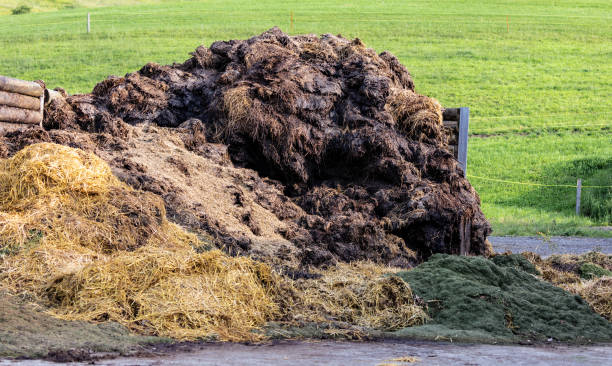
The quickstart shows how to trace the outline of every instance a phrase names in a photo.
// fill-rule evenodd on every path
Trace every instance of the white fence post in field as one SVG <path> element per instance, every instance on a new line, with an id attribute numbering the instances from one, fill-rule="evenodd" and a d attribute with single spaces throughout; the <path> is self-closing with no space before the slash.
<path id="1" fill-rule="evenodd" d="M 582 185 L 580 177 L 577 181 L 576 200 L 576 215 L 578 215 L 580 214 L 580 210 L 581 192 L 581 187 Z"/>
<path id="2" fill-rule="evenodd" d="M 90 33 L 90 14 L 88 11 L 87 16 L 87 33 Z"/>

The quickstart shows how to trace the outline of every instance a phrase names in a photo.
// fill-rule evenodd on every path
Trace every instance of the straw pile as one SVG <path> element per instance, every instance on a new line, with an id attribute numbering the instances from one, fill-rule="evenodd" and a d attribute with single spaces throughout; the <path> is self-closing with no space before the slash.
<path id="1" fill-rule="evenodd" d="M 115 320 L 141 333 L 166 336 L 183 340 L 200 338 L 205 336 L 234 341 L 257 339 L 256 335 L 250 332 L 253 328 L 262 325 L 276 313 L 276 307 L 268 293 L 266 283 L 271 277 L 268 267 L 244 257 L 235 258 L 229 257 L 216 250 L 199 254 L 187 245 L 170 249 L 150 244 L 132 253 L 124 253 L 101 263 L 91 265 L 78 272 L 58 277 L 47 289 L 50 300 L 57 305 L 56 314 L 65 319 L 80 319 L 98 321 Z"/>
<path id="2" fill-rule="evenodd" d="M 313 279 L 301 279 L 294 282 L 293 287 L 299 298 L 289 308 L 289 316 L 294 320 L 316 322 L 344 322 L 368 328 L 383 330 L 393 330 L 423 324 L 430 318 L 418 303 L 418 298 L 413 295 L 409 285 L 397 276 L 385 276 L 385 274 L 396 272 L 402 269 L 378 265 L 371 262 L 355 262 L 353 263 L 340 263 L 336 266 L 325 270 L 319 270 L 314 273 L 321 277 Z"/>
<path id="3" fill-rule="evenodd" d="M 186 339 L 214 336 L 224 340 L 243 340 L 256 338 L 251 329 L 262 324 L 278 312 L 269 293 L 272 276 L 267 266 L 247 258 L 232 258 L 217 250 L 199 254 L 191 248 L 199 245 L 198 239 L 166 220 L 163 202 L 155 195 L 134 190 L 116 179 L 107 164 L 92 154 L 58 145 L 43 143 L 28 146 L 10 159 L 0 161 L 0 284 L 13 292 L 26 293 L 51 307 L 53 313 L 61 318 L 96 321 L 112 320 L 144 333 Z"/>
<path id="4" fill-rule="evenodd" d="M 598 313 L 612 322 L 612 276 L 607 276 L 576 283 L 561 286 L 568 291 L 579 295 L 588 302 L 591 307 Z"/>

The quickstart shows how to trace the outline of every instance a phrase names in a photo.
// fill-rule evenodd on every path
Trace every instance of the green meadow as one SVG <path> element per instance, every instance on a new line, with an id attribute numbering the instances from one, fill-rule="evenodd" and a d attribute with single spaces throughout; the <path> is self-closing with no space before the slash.
<path id="1" fill-rule="evenodd" d="M 612 231 L 597 230 L 597 226 L 611 226 L 612 196 L 612 181 L 612 2 L 577 0 L 410 1 L 406 0 L 357 1 L 218 1 L 29 1 L 6 0 L 0 9 L 0 38 L 0 74 L 26 79 L 44 79 L 50 87 L 61 86 L 71 93 L 87 92 L 108 75 L 121 75 L 138 69 L 148 62 L 166 63 L 181 62 L 200 44 L 208 45 L 214 41 L 250 37 L 277 25 L 291 34 L 312 33 L 330 33 L 359 38 L 379 52 L 386 50 L 395 54 L 412 73 L 418 92 L 432 96 L 448 107 L 469 106 L 471 115 L 468 163 L 468 177 L 480 195 L 485 213 L 492 223 L 495 235 L 577 235 L 612 236 Z M 575 188 L 577 177 L 583 181 L 583 215 L 575 216 Z M 29 14 L 10 15 L 11 8 L 26 4 L 33 9 Z M 87 12 L 91 14 L 91 34 L 86 32 Z"/>

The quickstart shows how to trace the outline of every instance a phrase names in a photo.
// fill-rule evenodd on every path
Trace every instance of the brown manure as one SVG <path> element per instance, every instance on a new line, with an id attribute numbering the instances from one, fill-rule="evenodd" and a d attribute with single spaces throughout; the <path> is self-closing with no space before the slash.
<path id="1" fill-rule="evenodd" d="M 208 47 L 200 46 L 185 63 L 163 66 L 151 63 L 124 77 L 110 77 L 96 86 L 91 94 L 69 96 L 50 105 L 44 125 L 47 131 L 0 136 L 0 154 L 7 156 L 36 141 L 50 141 L 94 152 L 110 164 L 114 173 L 136 188 L 159 194 L 164 200 L 170 219 L 204 236 L 210 236 L 216 246 L 234 254 L 274 253 L 275 262 L 292 267 L 321 266 L 364 260 L 408 268 L 435 253 L 489 254 L 491 249 L 486 240 L 491 230 L 480 208 L 480 199 L 447 149 L 439 102 L 416 92 L 409 71 L 389 52 L 376 53 L 358 39 L 350 40 L 329 34 L 290 36 L 275 28 L 246 40 L 218 41 Z M 198 174 L 208 165 L 181 160 L 189 152 L 217 165 L 218 172 L 232 168 L 256 175 L 248 186 L 233 178 L 222 190 L 234 194 L 234 208 L 223 212 L 211 209 L 219 191 L 194 188 Z M 156 140 L 160 152 L 171 144 L 177 153 L 171 158 L 175 180 L 167 177 L 168 169 L 147 163 L 138 150 Z M 228 225 L 240 210 L 240 233 Z M 154 161 L 158 152 L 152 147 L 149 160 Z M 265 223 L 257 220 L 265 216 L 274 218 Z M 142 128 L 156 124 L 157 131 Z"/>

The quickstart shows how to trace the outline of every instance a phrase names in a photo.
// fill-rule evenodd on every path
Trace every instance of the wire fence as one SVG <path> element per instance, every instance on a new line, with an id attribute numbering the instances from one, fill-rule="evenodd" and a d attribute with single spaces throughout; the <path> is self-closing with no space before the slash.
<path id="1" fill-rule="evenodd" d="M 475 188 L 481 191 L 484 202 L 502 207 L 509 207 L 533 209 L 545 212 L 569 215 L 586 216 L 595 223 L 609 225 L 612 220 L 612 185 L 582 184 L 582 179 L 577 179 L 577 184 L 555 184 L 494 178 L 467 173 L 467 177 Z"/>
<path id="2" fill-rule="evenodd" d="M 510 184 L 529 186 L 540 187 L 553 187 L 574 188 L 578 188 L 578 184 L 574 185 L 570 184 L 546 184 L 531 182 L 527 182 L 515 181 L 500 179 L 479 176 L 471 174 L 467 174 L 467 178 L 475 178 L 480 180 Z M 612 189 L 612 185 L 579 185 L 583 188 L 597 188 Z"/>
<path id="3" fill-rule="evenodd" d="M 533 126 L 515 125 L 510 127 L 494 128 L 476 128 L 470 132 L 470 136 L 489 135 L 500 135 L 510 133 L 541 133 L 566 129 L 577 130 L 583 130 L 596 129 L 603 130 L 612 128 L 612 121 L 609 121 L 601 123 L 589 123 L 589 121 L 585 121 L 582 123 L 552 124 L 545 124 Z M 516 122 L 520 122 L 519 118 Z"/>

